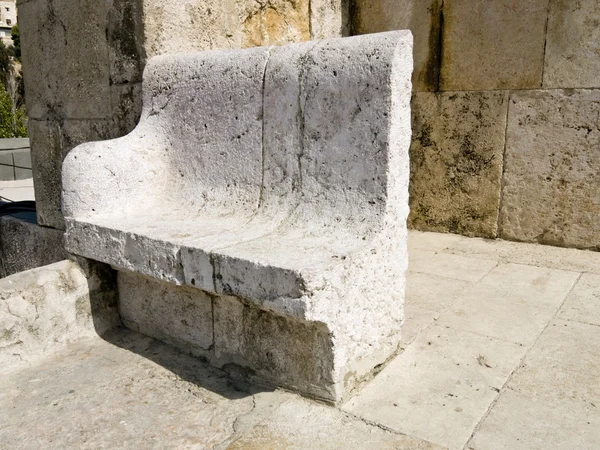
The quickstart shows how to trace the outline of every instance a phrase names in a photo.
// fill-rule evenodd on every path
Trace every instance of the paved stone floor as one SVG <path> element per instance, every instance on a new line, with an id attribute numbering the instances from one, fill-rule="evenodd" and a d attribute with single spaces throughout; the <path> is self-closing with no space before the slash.
<path id="1" fill-rule="evenodd" d="M 151 339 L 126 330 L 117 331 L 104 339 L 88 339 L 45 357 L 27 369 L 0 373 L 0 448 L 120 448 L 313 449 L 595 449 L 600 448 L 600 253 L 444 235 L 412 232 L 410 238 L 410 262 L 403 352 L 354 398 L 337 410 L 281 391 L 266 391 L 229 378 L 222 373 Z"/>
<path id="2" fill-rule="evenodd" d="M 33 179 L 24 179 L 26 180 L 8 181 L 0 181 L 0 200 L 7 199 L 11 201 L 35 200 L 34 196 Z"/>

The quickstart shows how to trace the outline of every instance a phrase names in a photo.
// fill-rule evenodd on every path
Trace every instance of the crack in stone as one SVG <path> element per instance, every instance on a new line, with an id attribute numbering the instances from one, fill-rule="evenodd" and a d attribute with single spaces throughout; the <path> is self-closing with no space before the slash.
<path id="1" fill-rule="evenodd" d="M 259 196 L 257 210 L 261 207 L 264 201 L 265 179 L 265 163 L 266 157 L 265 134 L 265 107 L 266 79 L 268 66 L 272 55 L 273 47 L 269 47 L 267 51 L 267 59 L 266 59 L 263 71 L 262 85 L 261 124 L 262 128 L 261 143 L 261 178 Z"/>

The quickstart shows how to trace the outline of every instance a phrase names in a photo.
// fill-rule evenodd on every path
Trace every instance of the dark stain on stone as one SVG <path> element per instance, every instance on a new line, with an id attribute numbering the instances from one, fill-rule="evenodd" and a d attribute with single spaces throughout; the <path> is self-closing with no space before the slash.
<path id="1" fill-rule="evenodd" d="M 126 66 L 130 65 L 135 68 L 135 73 L 132 79 L 119 80 L 119 83 L 136 82 L 140 82 L 145 62 L 145 55 L 143 51 L 143 44 L 142 40 L 143 33 L 139 21 L 141 17 L 142 6 L 139 4 L 139 0 L 115 0 L 112 11 L 109 15 L 109 44 L 118 55 L 113 62 L 116 66 L 115 68 L 123 74 L 126 74 Z"/>
<path id="2" fill-rule="evenodd" d="M 348 32 L 350 36 L 361 34 L 360 12 L 360 8 L 358 4 L 359 0 L 348 0 L 347 8 L 348 14 Z"/>
<path id="3" fill-rule="evenodd" d="M 443 49 L 443 27 L 444 23 L 443 4 L 443 0 L 435 0 L 430 9 L 430 29 L 428 45 L 428 55 L 424 66 L 424 70 L 419 75 L 420 81 L 426 86 L 426 90 L 435 91 L 440 91 L 440 83 L 441 65 Z"/>

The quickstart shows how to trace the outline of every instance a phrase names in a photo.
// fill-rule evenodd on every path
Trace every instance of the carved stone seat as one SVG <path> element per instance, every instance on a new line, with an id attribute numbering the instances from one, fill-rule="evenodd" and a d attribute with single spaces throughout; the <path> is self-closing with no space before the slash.
<path id="1" fill-rule="evenodd" d="M 68 155 L 63 166 L 63 204 L 67 225 L 66 241 L 69 252 L 110 264 L 121 272 L 118 276 L 141 276 L 172 285 L 171 289 L 197 289 L 199 302 L 206 298 L 235 298 L 246 308 L 255 308 L 282 321 L 278 328 L 228 327 L 228 333 L 244 333 L 245 346 L 223 349 L 214 341 L 199 353 L 221 366 L 231 363 L 248 368 L 261 379 L 333 402 L 340 401 L 397 351 L 403 318 L 408 202 L 412 36 L 403 31 L 274 47 L 160 56 L 149 61 L 144 76 L 144 104 L 141 122 L 131 134 L 120 139 L 82 144 Z M 307 327 L 314 327 L 317 338 L 307 344 L 299 337 Z M 268 361 L 254 354 L 272 346 Z M 123 290 L 121 303 L 131 301 Z M 213 317 L 213 335 L 220 326 Z M 139 329 L 153 335 L 150 326 Z"/>

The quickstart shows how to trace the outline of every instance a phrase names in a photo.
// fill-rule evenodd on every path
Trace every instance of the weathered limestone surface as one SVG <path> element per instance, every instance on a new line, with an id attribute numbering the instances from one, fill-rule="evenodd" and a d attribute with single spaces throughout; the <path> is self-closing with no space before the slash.
<path id="1" fill-rule="evenodd" d="M 600 397 L 600 386 L 596 368 L 600 353 L 600 327 L 592 325 L 554 319 L 548 326 L 500 395 L 495 405 L 480 425 L 466 447 L 479 448 L 500 448 L 522 450 L 537 448 L 569 449 L 574 448 L 596 448 L 600 442 L 600 413 L 596 403 Z"/>
<path id="2" fill-rule="evenodd" d="M 64 229 L 60 195 L 62 160 L 72 147 L 68 145 L 59 150 L 58 140 L 71 138 L 64 125 L 65 121 L 82 120 L 103 130 L 99 135 L 94 131 L 81 131 L 79 143 L 100 139 L 109 139 L 129 133 L 136 126 L 141 110 L 141 85 L 142 73 L 148 57 L 164 53 L 225 48 L 234 48 L 304 41 L 317 37 L 341 36 L 345 29 L 347 7 L 341 0 L 308 1 L 271 0 L 264 2 L 249 0 L 188 0 L 173 2 L 153 0 L 72 1 L 68 0 L 19 0 L 19 22 L 23 35 L 24 69 L 29 117 L 44 124 L 33 122 L 32 146 L 39 223 L 45 226 Z"/>
<path id="3" fill-rule="evenodd" d="M 441 24 L 442 0 L 355 0 L 352 19 L 352 30 L 354 34 L 362 34 L 405 29 L 410 29 L 414 36 L 414 58 L 415 70 L 413 74 L 413 91 L 437 91 L 439 87 L 441 48 Z"/>
<path id="4" fill-rule="evenodd" d="M 1 217 L 0 222 L 0 278 L 20 272 L 54 263 L 69 258 L 64 246 L 64 237 L 61 231 L 43 227 L 11 217 Z"/>
<path id="5" fill-rule="evenodd" d="M 450 449 L 462 449 L 479 421 L 527 350 L 516 344 L 471 333 L 458 329 L 434 324 L 421 333 L 409 347 L 395 359 L 364 389 L 344 405 L 343 409 L 357 416 L 381 424 L 390 429 L 438 444 Z M 478 359 L 488 362 L 488 366 L 478 363 Z"/>
<path id="6" fill-rule="evenodd" d="M 56 350 L 72 342 L 104 332 L 118 324 L 114 291 L 107 285 L 109 278 L 104 277 L 103 270 L 97 263 L 80 266 L 72 261 L 67 260 L 0 279 L 0 358 L 3 370 L 13 369 L 30 364 L 52 350 Z"/>
<path id="7" fill-rule="evenodd" d="M 321 378 L 330 371 L 333 364 L 330 332 L 324 324 L 312 323 L 274 314 L 259 308 L 250 302 L 229 296 L 215 296 L 191 287 L 182 287 L 138 275 L 131 272 L 119 271 L 118 278 L 120 315 L 123 322 L 129 328 L 160 340 L 176 347 L 187 353 L 204 358 L 214 365 L 222 368 L 235 377 L 243 376 L 247 381 L 253 380 L 260 384 L 266 380 L 296 391 L 310 392 L 314 396 L 326 398 L 330 395 L 327 390 L 320 387 L 324 384 Z M 326 382 L 332 384 L 330 377 Z"/>
<path id="8" fill-rule="evenodd" d="M 68 0 L 38 1 L 19 2 L 19 25 L 22 33 L 23 59 L 28 113 L 30 118 L 38 120 L 56 119 L 58 117 L 68 117 L 74 119 L 103 119 L 110 116 L 109 65 L 105 33 L 106 20 L 105 15 L 106 8 L 105 3 L 92 0 L 85 0 L 75 3 Z M 85 14 L 85 20 L 82 20 L 81 12 Z"/>
<path id="9" fill-rule="evenodd" d="M 38 222 L 42 225 L 60 229 L 64 227 L 64 220 L 62 212 L 61 196 L 62 180 L 61 175 L 62 161 L 71 149 L 84 142 L 93 141 L 118 136 L 126 132 L 126 127 L 134 125 L 136 121 L 134 112 L 130 110 L 125 113 L 127 117 L 118 124 L 111 120 L 40 120 L 30 119 L 28 125 L 29 134 L 32 142 L 32 161 L 35 184 L 35 194 L 38 217 Z"/>
<path id="10" fill-rule="evenodd" d="M 205 293 L 192 288 L 178 288 L 174 285 L 141 276 L 128 272 L 120 271 L 118 275 L 118 287 L 120 295 L 119 310 L 121 321 L 131 329 L 156 338 L 197 356 L 206 357 L 214 344 L 213 315 L 213 299 Z"/>
<path id="11" fill-rule="evenodd" d="M 322 39 L 334 37 L 348 36 L 350 31 L 349 4 L 349 0 L 310 0 L 311 28 L 311 39 Z"/>
<path id="12" fill-rule="evenodd" d="M 199 288 L 209 293 L 243 298 L 260 308 L 291 319 L 326 326 L 333 358 L 331 363 L 305 393 L 338 402 L 398 349 L 406 268 L 406 219 L 408 211 L 408 150 L 410 138 L 411 33 L 397 32 L 280 47 L 165 56 L 153 59 L 146 68 L 143 119 L 133 133 L 123 139 L 82 145 L 68 155 L 64 168 L 64 206 L 68 218 L 67 247 L 73 253 L 175 284 Z M 279 356 L 292 368 L 298 356 L 289 351 Z M 280 325 L 265 321 L 265 335 Z M 298 345 L 292 332 L 287 340 L 288 349 Z M 271 380 L 278 382 L 275 368 Z"/>
<path id="13" fill-rule="evenodd" d="M 234 441 L 227 449 L 232 450 L 259 450 L 263 449 L 286 450 L 303 450 L 313 448 L 332 450 L 345 450 L 351 448 L 356 449 L 366 447 L 383 450 L 441 450 L 442 448 L 432 443 L 401 434 L 394 433 L 381 428 L 372 428 L 373 426 L 337 410 L 303 400 L 283 403 L 271 416 L 248 431 L 240 438 Z"/>
<path id="14" fill-rule="evenodd" d="M 23 62 L 28 112 L 30 117 L 29 128 L 39 224 L 64 230 L 64 222 L 61 210 L 61 170 L 63 157 L 76 145 L 92 140 L 112 138 L 128 133 L 136 124 L 141 110 L 141 73 L 145 56 L 141 43 L 140 31 L 141 11 L 134 0 L 118 0 L 112 3 L 92 1 L 73 2 L 66 0 L 25 0 L 19 2 L 19 23 L 22 32 Z"/>
<path id="15" fill-rule="evenodd" d="M 409 223 L 412 227 L 422 230 L 450 232 L 475 236 L 496 237 L 504 145 L 508 94 L 504 92 L 455 92 L 438 94 L 430 93 L 414 93 L 413 98 L 413 133 L 411 151 L 411 212 Z"/>
<path id="16" fill-rule="evenodd" d="M 600 276 L 588 273 L 584 273 L 576 286 L 570 293 L 563 305 L 558 315 L 559 319 L 577 321 L 600 326 Z"/>
<path id="17" fill-rule="evenodd" d="M 223 372 L 207 366 L 203 361 L 181 353 L 172 347 L 126 329 L 118 329 L 108 333 L 102 338 L 84 338 L 55 353 L 45 355 L 30 368 L 5 372 L 2 367 L 0 390 L 0 423 L 0 445 L 4 448 L 174 448 L 224 450 L 229 443 L 266 418 L 282 403 L 289 400 L 298 402 L 293 395 L 282 392 L 259 391 L 254 387 L 235 382 Z"/>
<path id="18" fill-rule="evenodd" d="M 187 0 L 175 2 L 167 2 L 160 0 L 142 0 L 146 19 L 144 25 L 145 46 L 148 56 L 181 51 L 194 51 L 215 48 L 237 48 L 311 40 L 309 0 L 288 1 L 284 0 L 269 0 L 262 2 L 238 0 Z"/>
<path id="19" fill-rule="evenodd" d="M 544 81 L 544 88 L 600 88 L 600 3 L 594 0 L 588 1 L 551 0 L 547 36 Z"/>
<path id="20" fill-rule="evenodd" d="M 492 1 L 452 0 L 444 3 L 443 44 L 443 52 L 441 74 L 441 89 L 450 91 L 459 90 L 524 89 L 541 87 L 544 62 L 545 29 L 547 16 L 548 0 L 498 0 Z"/>
<path id="21" fill-rule="evenodd" d="M 510 102 L 502 208 L 501 213 L 501 238 L 561 246 L 600 249 L 600 177 L 598 170 L 600 163 L 600 154 L 597 149 L 600 136 L 598 117 L 600 113 L 600 92 L 596 90 L 513 92 Z"/>

